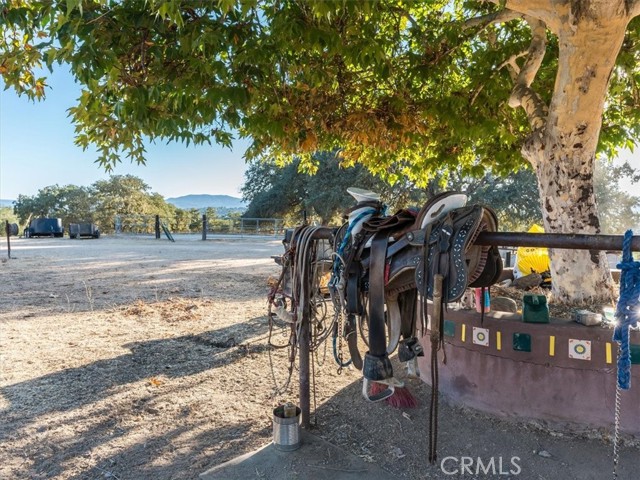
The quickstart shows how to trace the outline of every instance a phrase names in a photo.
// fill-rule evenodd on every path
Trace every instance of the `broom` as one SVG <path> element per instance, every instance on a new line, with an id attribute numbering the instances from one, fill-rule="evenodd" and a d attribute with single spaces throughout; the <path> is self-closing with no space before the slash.
<path id="1" fill-rule="evenodd" d="M 405 409 L 408 408 L 416 408 L 418 405 L 418 400 L 405 385 L 400 386 L 396 386 L 393 394 L 384 401 L 392 407 Z M 379 394 L 388 388 L 387 385 L 373 381 L 371 384 L 370 391 L 372 395 Z"/>

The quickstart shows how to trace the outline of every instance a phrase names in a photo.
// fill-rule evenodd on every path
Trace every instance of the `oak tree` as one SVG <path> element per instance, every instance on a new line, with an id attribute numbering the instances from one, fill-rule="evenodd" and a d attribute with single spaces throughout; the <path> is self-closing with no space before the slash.
<path id="1" fill-rule="evenodd" d="M 408 177 L 423 186 L 440 171 L 453 167 L 479 177 L 488 169 L 505 176 L 527 161 L 535 171 L 545 229 L 549 232 L 598 233 L 600 228 L 592 181 L 597 152 L 612 154 L 621 146 L 632 146 L 640 132 L 639 81 L 640 0 L 497 0 L 485 1 L 403 0 L 321 1 L 281 0 L 7 0 L 0 11 L 0 72 L 6 85 L 37 99 L 45 95 L 47 85 L 41 66 L 68 65 L 83 89 L 77 105 L 70 108 L 80 146 L 96 145 L 107 168 L 124 156 L 143 163 L 145 138 L 229 145 L 234 133 L 253 139 L 246 156 L 288 158 L 294 153 L 313 171 L 313 151 L 340 149 L 344 165 L 360 163 L 392 182 Z M 560 300 L 596 299 L 611 296 L 612 281 L 603 252 L 555 250 L 551 253 L 554 291 Z"/>

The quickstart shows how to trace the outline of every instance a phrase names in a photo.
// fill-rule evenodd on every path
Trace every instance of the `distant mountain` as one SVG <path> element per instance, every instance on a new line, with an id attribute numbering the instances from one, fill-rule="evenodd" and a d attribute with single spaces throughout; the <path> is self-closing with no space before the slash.
<path id="1" fill-rule="evenodd" d="M 0 199 L 0 207 L 12 207 L 13 205 L 14 200 Z"/>
<path id="2" fill-rule="evenodd" d="M 174 198 L 167 198 L 166 201 L 182 209 L 190 209 L 194 208 L 199 209 L 205 209 L 209 207 L 215 208 L 236 209 L 245 209 L 248 205 L 240 198 L 224 195 L 192 194 Z"/>

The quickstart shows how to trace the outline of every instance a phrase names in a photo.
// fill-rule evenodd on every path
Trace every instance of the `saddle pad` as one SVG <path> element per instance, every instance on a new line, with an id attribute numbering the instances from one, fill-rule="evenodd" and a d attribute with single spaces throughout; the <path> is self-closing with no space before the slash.
<path id="1" fill-rule="evenodd" d="M 417 214 L 407 209 L 403 209 L 389 217 L 374 217 L 367 220 L 363 225 L 363 230 L 372 233 L 384 231 L 384 232 L 395 233 L 400 232 L 408 227 L 413 225 Z"/>

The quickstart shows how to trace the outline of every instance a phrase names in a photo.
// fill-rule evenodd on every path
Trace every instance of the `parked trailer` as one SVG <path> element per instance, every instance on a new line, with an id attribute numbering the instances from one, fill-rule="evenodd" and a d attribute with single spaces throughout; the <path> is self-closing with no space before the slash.
<path id="1" fill-rule="evenodd" d="M 69 237 L 73 239 L 83 237 L 100 238 L 100 233 L 99 229 L 94 223 L 70 223 L 69 226 Z"/>
<path id="2" fill-rule="evenodd" d="M 37 219 L 33 219 L 25 230 L 25 237 L 29 238 L 34 237 L 48 236 L 55 237 L 62 237 L 64 233 L 61 218 L 39 218 Z"/>

